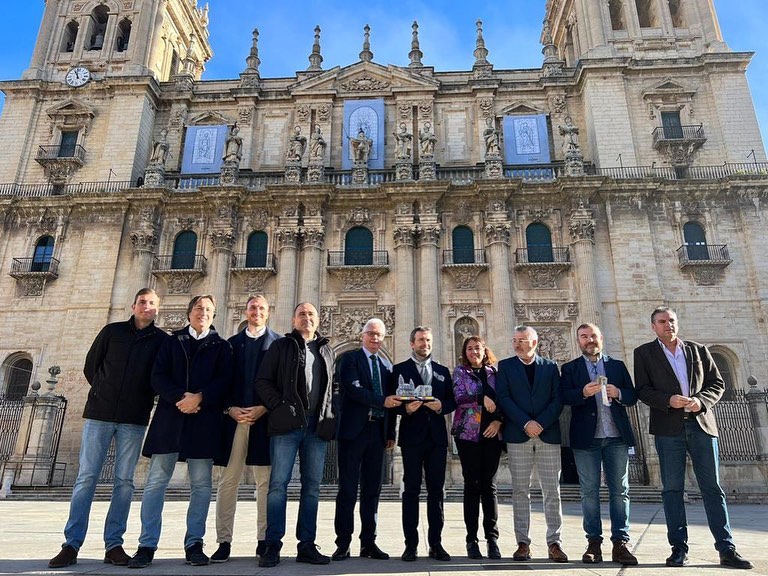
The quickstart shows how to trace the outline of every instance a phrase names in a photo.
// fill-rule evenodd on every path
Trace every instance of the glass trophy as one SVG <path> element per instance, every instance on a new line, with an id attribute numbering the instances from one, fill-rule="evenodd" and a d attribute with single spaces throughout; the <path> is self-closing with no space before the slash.
<path id="1" fill-rule="evenodd" d="M 432 395 L 432 385 L 420 385 L 416 387 L 411 379 L 407 383 L 401 374 L 398 378 L 398 387 L 396 393 L 399 400 L 404 402 L 417 401 L 429 402 L 435 399 Z"/>

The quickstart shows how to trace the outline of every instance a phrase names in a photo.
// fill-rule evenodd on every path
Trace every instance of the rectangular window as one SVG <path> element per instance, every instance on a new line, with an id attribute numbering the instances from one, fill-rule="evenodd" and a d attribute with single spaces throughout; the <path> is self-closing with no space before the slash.
<path id="1" fill-rule="evenodd" d="M 58 157 L 74 157 L 78 139 L 79 131 L 62 131 Z"/>
<path id="2" fill-rule="evenodd" d="M 679 111 L 675 111 L 673 112 L 661 112 L 661 118 L 665 139 L 683 139 L 683 131 Z"/>

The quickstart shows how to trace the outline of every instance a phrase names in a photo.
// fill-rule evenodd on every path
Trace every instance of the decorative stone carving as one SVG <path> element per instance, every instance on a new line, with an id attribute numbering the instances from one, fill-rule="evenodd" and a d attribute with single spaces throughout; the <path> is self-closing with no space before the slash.
<path id="1" fill-rule="evenodd" d="M 154 253 L 158 243 L 158 237 L 153 231 L 137 230 L 130 233 L 130 236 L 134 253 L 149 252 Z"/>
<path id="2" fill-rule="evenodd" d="M 537 351 L 540 356 L 560 362 L 568 361 L 570 358 L 570 349 L 568 339 L 566 335 L 567 331 L 566 327 L 535 327 L 539 336 L 539 343 Z"/>
<path id="3" fill-rule="evenodd" d="M 573 302 L 567 304 L 566 309 L 566 316 L 569 318 L 574 318 L 578 317 L 579 313 L 579 307 L 578 303 Z"/>
<path id="4" fill-rule="evenodd" d="M 179 216 L 177 219 L 178 225 L 181 230 L 186 230 L 194 228 L 197 223 L 197 219 L 191 217 L 187 217 Z"/>
<path id="5" fill-rule="evenodd" d="M 691 273 L 696 285 L 703 286 L 712 286 L 717 284 L 721 276 L 721 268 L 709 267 L 691 267 Z"/>
<path id="6" fill-rule="evenodd" d="M 472 219 L 472 208 L 467 202 L 461 201 L 457 206 L 454 213 L 454 219 L 457 224 L 467 225 Z"/>
<path id="7" fill-rule="evenodd" d="M 244 126 L 248 126 L 251 124 L 253 112 L 253 108 L 249 107 L 239 107 L 238 110 L 238 123 Z"/>
<path id="8" fill-rule="evenodd" d="M 493 99 L 489 98 L 482 98 L 478 100 L 478 105 L 480 109 L 482 117 L 487 118 L 492 116 L 493 108 Z"/>
<path id="9" fill-rule="evenodd" d="M 197 270 L 185 270 L 183 271 L 176 270 L 172 271 L 154 272 L 154 274 L 162 276 L 166 283 L 168 290 L 168 294 L 174 295 L 189 294 L 191 285 L 194 280 L 203 275 L 201 271 Z"/>
<path id="10" fill-rule="evenodd" d="M 26 297 L 37 297 L 43 295 L 46 280 L 42 275 L 34 276 L 30 275 L 22 278 L 17 278 L 17 284 L 21 296 Z"/>
<path id="11" fill-rule="evenodd" d="M 420 115 L 426 117 L 431 116 L 432 112 L 432 101 L 424 101 L 419 104 L 419 109 Z"/>
<path id="12" fill-rule="evenodd" d="M 529 276 L 530 281 L 532 288 L 557 288 L 556 281 L 558 275 L 564 270 L 570 267 L 570 263 L 541 263 L 537 264 L 527 264 L 524 266 Z M 520 263 L 515 265 L 516 268 L 521 267 Z"/>
<path id="13" fill-rule="evenodd" d="M 428 226 L 418 229 L 419 246 L 432 245 L 437 246 L 438 244 L 441 232 L 441 228 L 438 226 Z"/>
<path id="14" fill-rule="evenodd" d="M 276 236 L 278 243 L 278 250 L 281 251 L 285 249 L 297 249 L 299 235 L 298 230 L 282 228 L 277 231 Z"/>
<path id="15" fill-rule="evenodd" d="M 379 91 L 387 89 L 391 83 L 377 79 L 367 74 L 363 74 L 346 82 L 341 83 L 342 88 L 347 91 L 356 92 Z"/>
<path id="16" fill-rule="evenodd" d="M 285 177 L 285 183 L 298 184 L 301 182 L 301 166 L 294 164 L 290 165 L 286 164 L 285 169 L 284 177 Z"/>
<path id="17" fill-rule="evenodd" d="M 558 307 L 550 306 L 533 306 L 531 309 L 531 314 L 534 320 L 538 322 L 554 322 L 559 320 L 560 316 L 560 310 Z"/>
<path id="18" fill-rule="evenodd" d="M 210 236 L 212 247 L 214 251 L 230 251 L 233 249 L 236 239 L 233 230 L 219 230 L 211 232 Z"/>
<path id="19" fill-rule="evenodd" d="M 305 105 L 299 105 L 296 109 L 296 116 L 298 120 L 302 122 L 306 122 L 309 118 L 310 114 L 310 110 L 309 106 Z"/>
<path id="20" fill-rule="evenodd" d="M 398 161 L 396 164 L 396 180 L 400 181 L 409 180 L 413 180 L 413 165 L 409 160 L 408 162 Z"/>
<path id="21" fill-rule="evenodd" d="M 523 304 L 515 304 L 514 306 L 515 316 L 521 320 L 527 320 L 529 319 L 526 306 Z"/>
<path id="22" fill-rule="evenodd" d="M 172 311 L 168 312 L 164 312 L 160 315 L 162 327 L 168 330 L 176 330 L 184 327 L 187 323 L 187 317 L 185 311 Z"/>
<path id="23" fill-rule="evenodd" d="M 442 270 L 451 276 L 457 289 L 464 290 L 476 289 L 476 285 L 479 274 L 488 268 L 487 264 L 451 264 L 442 266 Z"/>
<path id="24" fill-rule="evenodd" d="M 358 226 L 367 223 L 371 221 L 370 213 L 368 209 L 361 206 L 351 209 L 348 216 L 347 222 L 349 226 Z"/>
<path id="25" fill-rule="evenodd" d="M 358 340 L 365 324 L 369 319 L 375 317 L 381 319 L 385 326 L 389 340 L 394 332 L 395 326 L 395 305 L 383 305 L 377 306 L 362 304 L 342 305 L 338 306 L 321 306 L 320 311 L 320 319 L 319 330 L 322 335 L 344 340 Z"/>
<path id="26" fill-rule="evenodd" d="M 559 134 L 564 137 L 562 146 L 565 160 L 566 176 L 582 176 L 585 174 L 583 165 L 584 161 L 578 140 L 579 128 L 574 125 L 570 116 L 565 117 L 565 126 L 559 126 Z"/>
<path id="27" fill-rule="evenodd" d="M 396 249 L 402 246 L 414 247 L 414 243 L 415 229 L 411 227 L 399 227 L 394 229 L 393 233 L 395 244 Z"/>
<path id="28" fill-rule="evenodd" d="M 268 224 L 269 215 L 266 209 L 262 208 L 258 208 L 251 213 L 250 218 L 251 225 L 253 226 L 254 230 L 265 230 Z"/>
<path id="29" fill-rule="evenodd" d="M 510 231 L 510 224 L 487 224 L 485 228 L 486 242 L 486 247 L 496 243 L 501 243 L 509 245 Z"/>
<path id="30" fill-rule="evenodd" d="M 318 164 L 310 163 L 307 169 L 307 182 L 313 183 L 317 183 L 324 182 L 325 178 L 325 168 L 322 164 Z"/>
<path id="31" fill-rule="evenodd" d="M 486 159 L 484 169 L 484 177 L 488 179 L 499 179 L 503 177 L 503 170 L 502 161 L 499 159 Z"/>
<path id="32" fill-rule="evenodd" d="M 372 291 L 375 283 L 378 278 L 389 270 L 389 266 L 329 266 L 327 269 L 329 273 L 341 281 L 343 290 L 355 292 L 364 291 Z"/>
<path id="33" fill-rule="evenodd" d="M 317 117 L 320 122 L 326 122 L 329 120 L 331 112 L 331 106 L 325 104 L 321 104 L 317 109 Z"/>
<path id="34" fill-rule="evenodd" d="M 463 316 L 469 316 L 477 318 L 485 317 L 485 311 L 482 306 L 468 303 L 455 303 L 447 309 L 446 314 L 448 318 L 455 318 Z"/>
<path id="35" fill-rule="evenodd" d="M 247 294 L 256 294 L 263 293 L 266 280 L 275 275 L 275 268 L 252 268 L 248 269 L 234 269 L 231 271 L 243 281 L 243 292 Z"/>
<path id="36" fill-rule="evenodd" d="M 401 119 L 405 120 L 409 120 L 411 118 L 411 114 L 412 106 L 408 103 L 401 103 L 398 107 L 399 114 Z"/>
<path id="37" fill-rule="evenodd" d="M 555 94 L 550 97 L 550 108 L 554 114 L 558 114 L 563 113 L 566 109 L 566 102 L 567 104 L 566 96 L 561 94 Z"/>
<path id="38" fill-rule="evenodd" d="M 315 228 L 305 228 L 302 230 L 303 248 L 311 248 L 319 250 L 322 250 L 325 236 L 324 230 Z"/>

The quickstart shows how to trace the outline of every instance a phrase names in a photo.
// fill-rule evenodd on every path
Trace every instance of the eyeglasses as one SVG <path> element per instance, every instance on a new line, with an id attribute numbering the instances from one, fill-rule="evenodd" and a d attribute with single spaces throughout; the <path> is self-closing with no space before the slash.
<path id="1" fill-rule="evenodd" d="M 383 339 L 385 335 L 382 333 L 375 331 L 367 331 L 363 333 L 369 336 L 369 337 Z"/>
<path id="2" fill-rule="evenodd" d="M 530 343 L 531 341 L 532 340 L 525 338 L 527 339 L 519 339 L 513 338 L 512 341 L 513 344 L 515 344 Z"/>

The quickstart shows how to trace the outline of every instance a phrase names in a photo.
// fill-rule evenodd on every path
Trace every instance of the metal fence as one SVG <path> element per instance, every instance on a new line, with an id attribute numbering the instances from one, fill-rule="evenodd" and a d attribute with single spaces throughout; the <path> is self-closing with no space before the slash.
<path id="1" fill-rule="evenodd" d="M 749 403 L 743 390 L 732 390 L 729 400 L 722 400 L 716 404 L 713 410 L 717 423 L 719 435 L 718 440 L 720 456 L 721 461 L 755 461 L 759 459 L 759 453 L 756 433 L 753 420 L 750 411 Z"/>
<path id="2" fill-rule="evenodd" d="M 24 405 L 24 399 L 13 400 L 4 398 L 0 398 L 0 463 L 6 462 L 14 452 L 16 441 L 21 423 Z"/>

